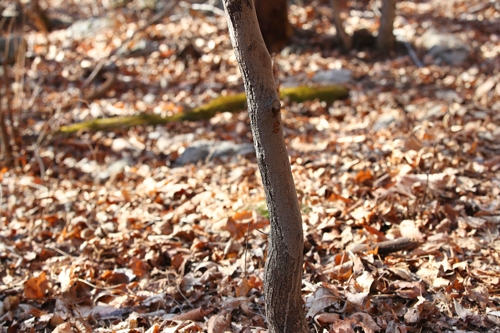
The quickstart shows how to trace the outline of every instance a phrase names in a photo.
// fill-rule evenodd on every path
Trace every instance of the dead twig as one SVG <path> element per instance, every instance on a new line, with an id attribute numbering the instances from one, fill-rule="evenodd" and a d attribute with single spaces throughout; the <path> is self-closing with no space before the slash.
<path id="1" fill-rule="evenodd" d="M 363 244 L 356 245 L 350 252 L 357 253 L 366 251 L 378 249 L 378 253 L 383 255 L 391 253 L 396 252 L 407 250 L 411 250 L 419 246 L 420 242 L 411 239 L 407 237 L 402 237 L 395 239 L 372 244 L 371 245 Z"/>
<path id="2" fill-rule="evenodd" d="M 402 42 L 406 49 L 410 58 L 413 62 L 417 68 L 421 68 L 425 65 L 421 62 L 416 53 L 409 42 L 404 41 Z"/>

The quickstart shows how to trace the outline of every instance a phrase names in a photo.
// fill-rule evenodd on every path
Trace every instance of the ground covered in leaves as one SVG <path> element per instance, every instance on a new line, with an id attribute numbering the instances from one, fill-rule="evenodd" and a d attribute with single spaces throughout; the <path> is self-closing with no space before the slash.
<path id="1" fill-rule="evenodd" d="M 93 100 L 80 100 L 105 82 L 106 76 L 84 83 L 94 68 L 154 14 L 148 9 L 137 10 L 138 1 L 112 10 L 85 0 L 67 10 L 57 0 L 50 0 L 49 16 L 76 21 L 99 15 L 112 22 L 91 36 L 71 34 L 72 23 L 45 35 L 29 28 L 25 34 L 28 44 L 25 63 L 10 67 L 12 107 L 22 142 L 15 148 L 16 166 L 1 168 L 0 273 L 0 332 L 265 332 L 266 324 L 263 294 L 263 276 L 269 223 L 259 171 L 253 154 L 203 158 L 195 163 L 175 163 L 193 143 L 226 141 L 241 144 L 252 143 L 247 113 L 220 113 L 208 121 L 171 123 L 163 126 L 140 126 L 66 135 L 57 134 L 58 127 L 95 118 L 151 113 L 168 116 L 223 95 L 244 91 L 224 19 L 217 10 L 200 11 L 185 4 L 135 36 L 128 48 L 152 46 L 150 53 L 117 52 L 104 64 L 118 73 L 111 88 Z M 305 241 L 303 297 L 312 332 L 499 332 L 500 316 L 500 50 L 500 9 L 494 1 L 432 1 L 399 1 L 395 30 L 408 44 L 423 65 L 418 67 L 403 46 L 385 56 L 364 48 L 345 54 L 337 48 L 328 5 L 320 1 L 290 7 L 290 18 L 296 30 L 293 43 L 274 59 L 281 86 L 317 84 L 330 75 L 347 77 L 341 82 L 350 88 L 350 98 L 330 104 L 317 101 L 298 103 L 282 101 L 284 129 L 302 212 Z M 454 36 L 467 44 L 467 57 L 450 65 L 423 47 L 422 36 L 432 28 Z M 346 23 L 348 32 L 359 29 L 375 32 L 379 23 L 371 8 L 349 3 L 352 10 Z M 376 244 L 397 239 L 408 240 L 402 248 L 383 249 Z"/>

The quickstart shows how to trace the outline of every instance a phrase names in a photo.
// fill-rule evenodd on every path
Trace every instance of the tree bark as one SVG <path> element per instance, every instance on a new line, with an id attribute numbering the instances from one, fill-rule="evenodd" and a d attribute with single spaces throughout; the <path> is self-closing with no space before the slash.
<path id="1" fill-rule="evenodd" d="M 226 13 L 231 40 L 242 75 L 247 96 L 249 113 L 258 163 L 265 190 L 271 226 L 266 265 L 264 287 L 269 333 L 306 333 L 307 329 L 301 295 L 303 251 L 303 235 L 301 215 L 288 156 L 283 136 L 279 97 L 273 74 L 272 62 L 260 33 L 253 0 L 223 0 Z"/>
<path id="2" fill-rule="evenodd" d="M 342 45 L 342 46 L 346 51 L 350 51 L 352 47 L 352 39 L 350 35 L 346 32 L 343 25 L 343 21 L 340 15 L 341 7 L 340 0 L 330 0 L 331 8 L 332 6 L 334 23 L 336 29 L 337 37 Z"/>
<path id="3" fill-rule="evenodd" d="M 263 38 L 267 48 L 270 53 L 280 52 L 283 47 L 287 45 L 293 32 L 292 27 L 288 19 L 288 0 L 254 0 L 258 21 Z"/>
<path id="4" fill-rule="evenodd" d="M 382 0 L 382 5 L 380 23 L 379 30 L 377 38 L 377 47 L 379 51 L 385 51 L 394 50 L 395 38 L 393 34 L 393 28 L 396 12 L 396 4 L 397 0 Z"/>

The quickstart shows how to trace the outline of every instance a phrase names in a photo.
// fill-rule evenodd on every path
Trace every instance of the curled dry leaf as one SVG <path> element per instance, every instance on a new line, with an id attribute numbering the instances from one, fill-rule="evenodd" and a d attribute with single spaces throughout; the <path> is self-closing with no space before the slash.
<path id="1" fill-rule="evenodd" d="M 370 291 L 371 286 L 375 279 L 372 273 L 367 271 L 364 271 L 361 276 L 357 277 L 356 280 L 356 281 L 363 291 L 368 292 Z"/>
<path id="2" fill-rule="evenodd" d="M 73 333 L 73 331 L 70 323 L 65 323 L 58 325 L 53 331 L 53 333 Z"/>
<path id="3" fill-rule="evenodd" d="M 368 308 L 370 303 L 370 301 L 368 297 L 369 296 L 369 292 L 362 292 L 356 293 L 346 292 L 346 296 L 349 303 L 359 308 Z"/>
<path id="4" fill-rule="evenodd" d="M 237 240 L 243 237 L 248 232 L 250 225 L 249 227 L 250 222 L 242 223 L 236 222 L 236 220 L 231 217 L 229 217 L 226 222 L 225 229 L 230 233 L 232 238 L 236 240 Z"/>
<path id="5" fill-rule="evenodd" d="M 159 333 L 160 331 L 160 325 L 156 324 L 152 325 L 145 333 Z"/>
<path id="6" fill-rule="evenodd" d="M 49 282 L 47 279 L 45 272 L 41 272 L 38 276 L 27 280 L 24 286 L 24 294 L 26 298 L 31 299 L 35 299 L 44 297 L 49 287 Z"/>
<path id="7" fill-rule="evenodd" d="M 337 290 L 332 288 L 320 287 L 315 291 L 313 300 L 311 305 L 307 313 L 306 317 L 313 317 L 324 309 L 330 306 L 335 302 L 339 301 L 340 297 Z"/>
<path id="8" fill-rule="evenodd" d="M 322 313 L 315 316 L 314 319 L 319 325 L 325 325 L 330 324 L 336 322 L 340 320 L 340 318 L 339 314 L 335 313 Z"/>
<path id="9" fill-rule="evenodd" d="M 355 181 L 359 184 L 366 184 L 374 179 L 374 178 L 373 174 L 371 170 L 360 170 L 355 177 Z"/>
<path id="10" fill-rule="evenodd" d="M 199 321 L 203 320 L 205 316 L 206 316 L 214 311 L 214 308 L 212 307 L 205 309 L 203 307 L 199 307 L 190 311 L 175 316 L 170 319 L 174 320 L 183 321 L 190 320 L 195 321 Z"/>
<path id="11" fill-rule="evenodd" d="M 236 287 L 235 288 L 235 295 L 238 297 L 246 296 L 250 290 L 251 288 L 249 283 L 247 279 L 245 278 L 243 278 L 239 280 Z"/>
<path id="12" fill-rule="evenodd" d="M 20 303 L 20 299 L 19 295 L 10 295 L 12 296 L 7 296 L 3 301 L 3 303 L 0 303 L 0 315 L 3 315 L 5 311 L 14 311 L 18 308 Z"/>
<path id="13" fill-rule="evenodd" d="M 396 293 L 401 297 L 410 299 L 414 299 L 418 298 L 418 297 L 426 294 L 426 290 L 425 287 L 422 282 L 416 281 L 417 282 L 398 281 L 393 284 L 397 288 Z"/>
<path id="14" fill-rule="evenodd" d="M 360 326 L 356 319 L 348 318 L 342 320 L 334 322 L 330 327 L 329 333 L 355 333 L 354 327 L 355 328 Z"/>
<path id="15" fill-rule="evenodd" d="M 358 320 L 362 325 L 362 327 L 365 333 L 370 333 L 377 332 L 381 330 L 381 327 L 377 325 L 373 318 L 368 314 L 363 312 L 358 312 L 353 314 L 349 317 Z"/>
<path id="16" fill-rule="evenodd" d="M 221 312 L 223 313 L 213 315 L 209 320 L 208 323 L 208 333 L 224 333 L 229 326 L 230 324 L 231 314 L 227 312 Z"/>

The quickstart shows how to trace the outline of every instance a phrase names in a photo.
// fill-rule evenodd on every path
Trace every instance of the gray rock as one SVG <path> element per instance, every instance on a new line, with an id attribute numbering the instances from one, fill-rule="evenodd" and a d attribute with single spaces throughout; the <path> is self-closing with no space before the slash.
<path id="1" fill-rule="evenodd" d="M 375 131 L 379 131 L 379 130 L 387 128 L 395 119 L 394 115 L 390 114 L 391 113 L 387 113 L 381 115 L 374 124 L 373 129 Z"/>
<path id="2" fill-rule="evenodd" d="M 424 107 L 424 111 L 418 119 L 419 121 L 432 119 L 435 118 L 439 118 L 443 116 L 444 116 L 444 114 L 443 110 L 445 109 L 443 104 L 439 103 L 438 103 L 434 105 L 426 105 L 426 107 Z"/>
<path id="3" fill-rule="evenodd" d="M 161 152 L 166 154 L 171 153 L 172 149 L 176 150 L 185 144 L 194 141 L 195 137 L 193 133 L 183 134 L 178 135 L 168 138 L 163 132 L 158 131 L 150 133 L 149 139 L 157 139 L 156 146 Z"/>
<path id="4" fill-rule="evenodd" d="M 120 48 L 117 54 L 122 55 L 126 57 L 139 57 L 148 56 L 155 51 L 159 50 L 159 43 L 157 42 L 145 40 L 141 40 L 133 44 L 131 48 Z"/>
<path id="5" fill-rule="evenodd" d="M 428 50 L 428 54 L 432 56 L 436 61 L 438 63 L 444 62 L 452 65 L 456 65 L 461 63 L 469 57 L 470 51 L 469 46 L 455 35 L 440 33 L 433 29 L 429 29 L 422 35 L 421 39 L 423 47 Z"/>
<path id="6" fill-rule="evenodd" d="M 454 102 L 461 103 L 463 102 L 463 98 L 460 97 L 456 91 L 452 90 L 438 90 L 440 91 L 436 91 L 436 96 L 438 99 L 450 102 Z"/>
<path id="7" fill-rule="evenodd" d="M 194 143 L 186 149 L 182 154 L 175 162 L 175 166 L 182 166 L 189 163 L 195 163 L 202 160 L 225 157 L 232 157 L 241 155 L 254 154 L 254 145 L 249 143 L 239 144 L 227 141 L 206 141 L 202 140 Z"/>
<path id="8" fill-rule="evenodd" d="M 352 79 L 352 71 L 345 69 L 331 69 L 333 70 L 320 71 L 315 74 L 312 79 L 313 82 L 324 83 L 329 83 L 340 84 L 348 82 Z"/>
<path id="9" fill-rule="evenodd" d="M 158 0 L 138 0 L 137 5 L 138 8 L 142 10 L 147 9 L 155 9 L 158 4 Z"/>
<path id="10" fill-rule="evenodd" d="M 114 23 L 112 19 L 104 17 L 98 18 L 92 18 L 84 20 L 80 20 L 73 23 L 66 31 L 66 35 L 74 40 L 82 40 L 96 35 L 104 30 L 112 27 Z"/>
<path id="11" fill-rule="evenodd" d="M 122 159 L 116 161 L 109 165 L 107 169 L 98 173 L 97 176 L 97 180 L 101 182 L 104 182 L 110 179 L 114 179 L 117 175 L 124 171 L 125 167 L 127 166 L 131 166 L 134 164 L 133 163 L 130 159 L 126 158 L 122 158 Z"/>

